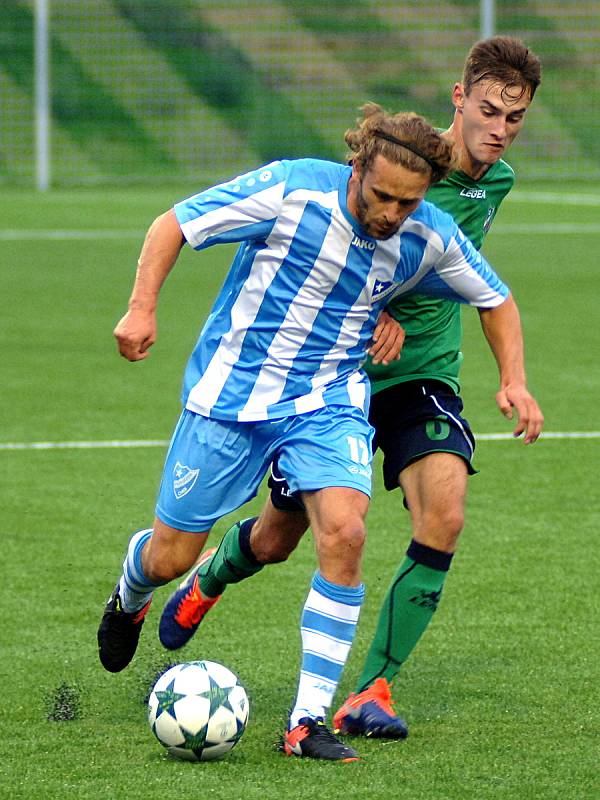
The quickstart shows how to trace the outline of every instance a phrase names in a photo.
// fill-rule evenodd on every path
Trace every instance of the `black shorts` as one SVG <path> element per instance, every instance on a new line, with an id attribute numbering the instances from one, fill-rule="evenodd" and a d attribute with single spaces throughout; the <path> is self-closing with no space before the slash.
<path id="1" fill-rule="evenodd" d="M 471 462 L 475 447 L 475 441 L 468 422 L 461 416 L 463 405 L 461 398 L 444 382 L 432 380 L 406 382 L 394 385 L 372 396 L 369 419 L 376 432 L 373 445 L 374 449 L 380 448 L 383 453 L 383 474 L 385 487 L 390 491 L 398 487 L 398 475 L 408 465 L 431 453 L 446 452 L 463 457 L 470 475 L 476 472 Z"/>
<path id="2" fill-rule="evenodd" d="M 279 469 L 278 460 L 276 456 L 271 466 L 271 471 L 268 481 L 268 486 L 271 491 L 271 501 L 274 507 L 279 510 L 285 512 L 305 512 L 305 507 L 299 492 L 294 493 L 290 491 L 287 481 Z"/>

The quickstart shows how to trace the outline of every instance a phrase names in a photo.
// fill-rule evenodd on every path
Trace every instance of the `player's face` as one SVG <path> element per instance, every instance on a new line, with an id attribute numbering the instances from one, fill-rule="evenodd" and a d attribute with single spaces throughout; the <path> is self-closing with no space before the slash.
<path id="1" fill-rule="evenodd" d="M 462 118 L 461 129 L 464 149 L 468 158 L 472 164 L 490 166 L 499 160 L 518 134 L 524 123 L 525 114 L 531 102 L 528 92 L 522 93 L 522 86 L 504 86 L 491 80 L 475 84 L 467 96 L 461 83 L 455 85 L 452 99 L 455 107 Z"/>
<path id="2" fill-rule="evenodd" d="M 365 172 L 355 163 L 348 189 L 348 208 L 369 235 L 377 239 L 387 239 L 394 235 L 408 216 L 417 208 L 429 187 L 430 175 L 413 172 L 400 165 L 392 163 L 381 155 L 377 155 L 369 168 Z"/>

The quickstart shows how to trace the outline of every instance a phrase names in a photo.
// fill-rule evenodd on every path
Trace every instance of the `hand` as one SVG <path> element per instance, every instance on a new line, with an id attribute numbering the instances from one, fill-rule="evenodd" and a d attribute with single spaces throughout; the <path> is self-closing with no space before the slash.
<path id="1" fill-rule="evenodd" d="M 156 312 L 133 309 L 127 312 L 114 329 L 114 335 L 117 340 L 119 352 L 124 357 L 133 362 L 145 359 L 149 354 L 149 349 L 156 340 Z"/>
<path id="2" fill-rule="evenodd" d="M 405 338 L 405 331 L 395 318 L 394 318 L 384 310 L 381 313 L 372 338 L 372 344 L 368 351 L 374 364 L 381 364 L 387 365 L 392 361 L 400 358 L 400 354 Z"/>
<path id="3" fill-rule="evenodd" d="M 540 435 L 544 421 L 543 415 L 536 401 L 523 384 L 513 383 L 502 388 L 496 395 L 496 402 L 501 412 L 509 419 L 513 419 L 513 409 L 516 409 L 518 420 L 512 435 L 517 437 L 525 432 L 524 443 L 529 444 L 534 443 Z"/>

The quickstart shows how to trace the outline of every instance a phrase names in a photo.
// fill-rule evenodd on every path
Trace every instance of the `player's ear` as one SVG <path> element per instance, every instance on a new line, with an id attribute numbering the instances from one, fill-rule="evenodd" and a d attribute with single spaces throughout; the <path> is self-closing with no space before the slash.
<path id="1" fill-rule="evenodd" d="M 356 181 L 360 182 L 361 177 L 363 173 L 362 166 L 357 160 L 352 160 L 351 164 L 352 168 L 352 178 Z"/>
<path id="2" fill-rule="evenodd" d="M 465 93 L 463 84 L 456 82 L 454 86 L 452 94 L 452 102 L 457 111 L 462 112 L 463 107 L 464 105 Z"/>

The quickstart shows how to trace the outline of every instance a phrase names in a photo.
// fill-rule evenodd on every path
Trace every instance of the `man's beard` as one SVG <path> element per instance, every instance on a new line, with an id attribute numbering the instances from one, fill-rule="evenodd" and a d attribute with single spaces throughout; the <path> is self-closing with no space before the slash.
<path id="1" fill-rule="evenodd" d="M 373 231 L 373 222 L 367 222 L 367 215 L 369 211 L 369 206 L 363 195 L 362 186 L 362 178 L 358 185 L 357 191 L 356 208 L 356 218 L 369 236 L 376 239 L 385 240 L 390 238 L 397 233 L 400 226 L 393 226 L 386 228 L 376 224 L 380 231 L 378 234 Z"/>
<path id="2" fill-rule="evenodd" d="M 363 194 L 363 179 L 361 178 L 358 185 L 357 197 L 356 208 L 357 206 L 357 211 L 356 215 L 359 222 L 364 229 L 369 233 L 369 225 L 366 221 L 367 212 L 369 208 Z"/>

